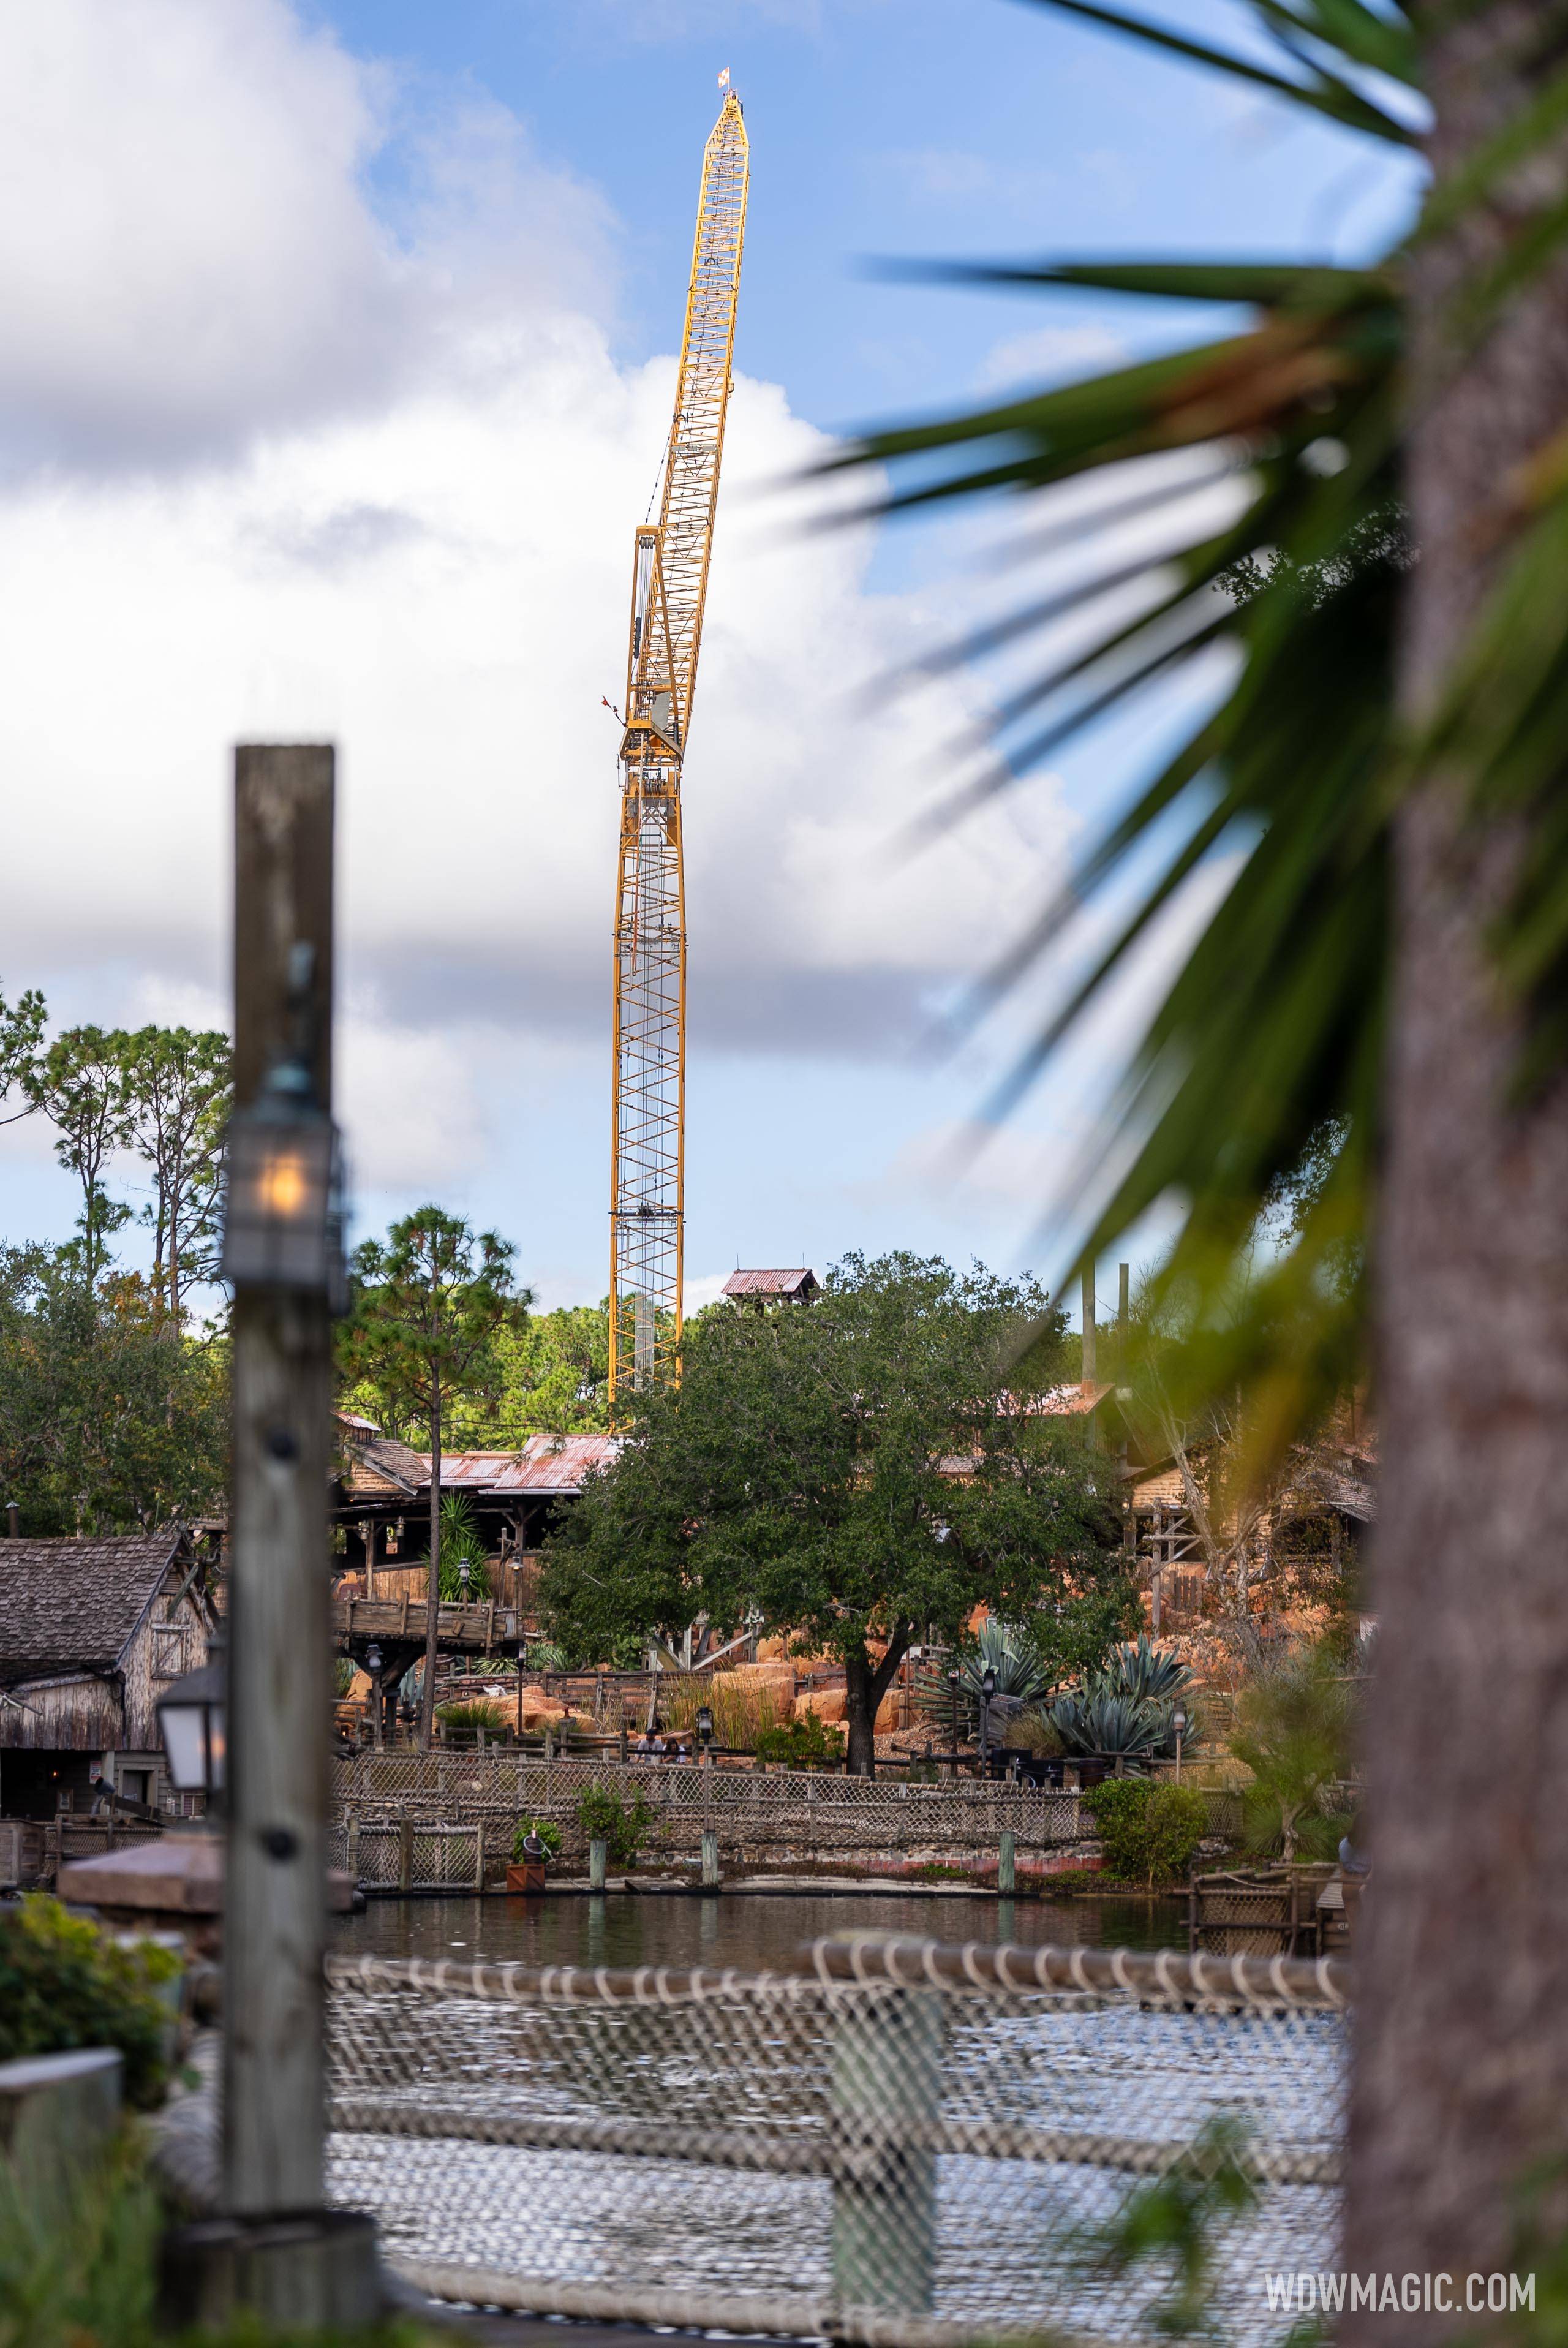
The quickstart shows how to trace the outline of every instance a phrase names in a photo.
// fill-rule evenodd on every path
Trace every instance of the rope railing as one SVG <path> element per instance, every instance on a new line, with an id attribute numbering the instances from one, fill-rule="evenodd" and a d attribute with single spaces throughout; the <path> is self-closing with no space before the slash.
<path id="1" fill-rule="evenodd" d="M 956 2343 L 1044 2326 L 1106 2341 L 1148 2333 L 1145 2285 L 1110 2280 L 1093 2250 L 1130 2194 L 1182 2164 L 1231 2165 L 1245 2183 L 1213 2254 L 1218 2312 L 1242 2342 L 1257 2336 L 1249 2277 L 1329 2264 L 1337 2215 L 1348 1973 L 1344 1964 L 971 1944 L 861 1933 L 806 1944 L 792 1968 L 542 1966 L 333 1956 L 327 1965 L 334 2198 L 376 2209 L 393 2265 L 435 2295 L 561 2314 L 595 2312 L 611 2294 L 620 2318 L 762 2333 L 789 2331 Z"/>

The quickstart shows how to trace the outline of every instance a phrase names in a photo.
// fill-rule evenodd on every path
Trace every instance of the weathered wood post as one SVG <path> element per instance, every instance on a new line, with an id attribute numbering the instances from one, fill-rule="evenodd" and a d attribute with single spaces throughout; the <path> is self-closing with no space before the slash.
<path id="1" fill-rule="evenodd" d="M 830 2091 L 830 2140 L 833 2168 L 832 2294 L 839 2312 L 872 2311 L 917 2314 L 930 2312 L 933 2300 L 935 2241 L 935 2154 L 929 2140 L 940 2109 L 945 2014 L 942 1995 L 934 1991 L 882 1987 L 848 1995 L 835 2021 Z"/>
<path id="2" fill-rule="evenodd" d="M 605 1887 L 607 1865 L 607 1841 L 601 1838 L 592 1838 L 588 1847 L 589 1874 L 589 1887 L 592 1891 L 603 1891 Z"/>
<path id="3" fill-rule="evenodd" d="M 244 2259 L 236 2294 L 313 2325 L 361 2318 L 374 2310 L 373 2250 L 338 2233 L 346 2257 L 323 2254 L 341 2223 L 324 2209 L 324 1951 L 325 1939 L 330 1675 L 328 1486 L 332 1465 L 331 1259 L 339 1241 L 331 1155 L 334 754 L 329 747 L 241 746 L 235 756 L 234 1119 L 229 1135 L 224 1271 L 234 1285 L 225 1920 L 223 2185 L 226 2207 L 236 2219 L 270 2219 L 283 2211 L 315 2216 L 299 2246 Z"/>
<path id="4" fill-rule="evenodd" d="M 999 1836 L 999 1846 L 997 1885 L 998 1893 L 1003 1896 L 1012 1895 L 1016 1889 L 1016 1833 L 1012 1830 L 1003 1830 Z"/>
<path id="5" fill-rule="evenodd" d="M 329 1625 L 327 1559 L 332 1393 L 327 1294 L 272 1284 L 237 1284 L 232 1313 L 233 1458 L 230 1552 L 231 1685 L 225 1954 L 225 2190 L 230 2209 L 248 2215 L 318 2207 L 323 2198 L 322 1959 L 325 1942 Z M 240 747 L 235 765 L 234 1067 L 235 1111 L 259 1107 L 272 1075 L 304 1053 L 316 1108 L 331 1114 L 333 756 L 330 747 Z"/>
<path id="6" fill-rule="evenodd" d="M 717 1889 L 719 1884 L 718 1839 L 717 1828 L 706 1826 L 701 1831 L 701 1881 L 704 1888 Z"/>

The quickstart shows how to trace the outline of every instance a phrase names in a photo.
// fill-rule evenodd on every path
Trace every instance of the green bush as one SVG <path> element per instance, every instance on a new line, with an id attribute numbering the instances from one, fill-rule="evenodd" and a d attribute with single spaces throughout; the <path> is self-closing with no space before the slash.
<path id="1" fill-rule="evenodd" d="M 1106 1870 L 1122 1880 L 1143 1882 L 1150 1889 L 1184 1878 L 1208 1827 L 1206 1802 L 1199 1790 L 1171 1783 L 1128 1777 L 1109 1779 L 1083 1794 L 1082 1806 L 1091 1815 L 1103 1846 Z"/>
<path id="2" fill-rule="evenodd" d="M 585 1788 L 578 1798 L 578 1819 L 588 1840 L 603 1840 L 606 1845 L 609 1864 L 622 1868 L 633 1864 L 660 1815 L 638 1792 L 628 1803 L 612 1790 L 596 1784 Z"/>
<path id="3" fill-rule="evenodd" d="M 555 1821 L 537 1818 L 525 1818 L 519 1821 L 515 1829 L 512 1849 L 512 1862 L 520 1865 L 524 1859 L 523 1844 L 526 1837 L 531 1832 L 545 1845 L 550 1860 L 553 1861 L 559 1858 L 562 1842 L 562 1830 Z"/>
<path id="4" fill-rule="evenodd" d="M 179 1974 L 180 1962 L 171 1952 L 144 1942 L 121 1947 L 85 1919 L 72 1918 L 55 1898 L 35 1896 L 0 1910 L 0 2061 L 88 2047 L 116 2047 L 123 2054 L 125 2098 L 134 2106 L 146 2109 L 160 2100 L 167 2071 L 165 2048 L 171 2014 L 158 1988 Z"/>
<path id="5" fill-rule="evenodd" d="M 830 1765 L 841 1761 L 846 1746 L 842 1728 L 827 1725 L 817 1713 L 810 1712 L 788 1722 L 760 1730 L 756 1740 L 757 1757 L 765 1762 L 778 1762 L 795 1766 Z"/>

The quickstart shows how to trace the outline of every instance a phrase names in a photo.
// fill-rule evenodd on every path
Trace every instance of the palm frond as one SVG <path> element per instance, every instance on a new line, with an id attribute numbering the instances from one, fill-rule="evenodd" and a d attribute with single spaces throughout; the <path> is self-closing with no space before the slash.
<path id="1" fill-rule="evenodd" d="M 1355 64 L 1404 80 L 1413 79 L 1413 58 L 1407 70 L 1407 47 L 1399 42 L 1398 22 L 1378 19 L 1349 0 L 1294 9 L 1254 0 L 1254 15 L 1296 67 L 1301 78 L 1277 72 L 1140 16 L 1088 0 L 1034 0 L 1036 4 L 1099 25 L 1165 53 L 1255 86 L 1325 116 L 1338 125 L 1398 144 L 1414 144 L 1418 134 L 1332 67 L 1315 61 L 1316 50 L 1331 55 L 1336 47 Z M 1329 17 L 1341 19 L 1341 31 L 1330 30 Z M 1375 30 L 1380 23 L 1387 37 L 1377 43 Z"/>

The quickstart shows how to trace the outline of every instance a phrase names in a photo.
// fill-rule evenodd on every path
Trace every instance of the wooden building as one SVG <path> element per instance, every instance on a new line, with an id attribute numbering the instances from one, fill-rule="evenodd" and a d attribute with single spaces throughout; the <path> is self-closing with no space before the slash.
<path id="1" fill-rule="evenodd" d="M 507 1451 L 451 1451 L 442 1461 L 442 1496 L 463 1497 L 489 1555 L 498 1565 L 489 1593 L 500 1603 L 526 1602 L 531 1557 L 556 1519 L 557 1510 L 580 1497 L 584 1476 L 607 1464 L 619 1448 L 618 1438 L 599 1433 L 559 1436 L 539 1433 Z M 424 1560 L 428 1554 L 431 1459 L 361 1418 L 339 1413 L 339 1447 L 332 1499 L 334 1520 L 345 1529 L 339 1570 L 353 1577 L 353 1588 L 366 1598 L 418 1597 L 424 1591 Z"/>
<path id="2" fill-rule="evenodd" d="M 98 1792 L 97 1778 L 128 1799 L 160 1807 L 165 1773 L 153 1706 L 173 1679 L 205 1663 L 214 1618 L 209 1591 L 213 1565 L 187 1532 L 177 1529 L 154 1536 L 98 1539 L 0 1540 L 0 1815 L 15 1818 L 52 1817 L 61 1805 L 87 1809 Z"/>

